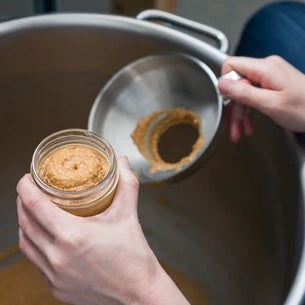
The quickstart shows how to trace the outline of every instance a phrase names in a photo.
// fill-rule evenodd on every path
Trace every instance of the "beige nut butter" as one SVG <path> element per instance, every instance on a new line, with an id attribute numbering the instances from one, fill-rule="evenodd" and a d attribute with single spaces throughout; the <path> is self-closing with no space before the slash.
<path id="1" fill-rule="evenodd" d="M 193 161 L 203 146 L 204 144 L 204 138 L 201 132 L 201 119 L 198 114 L 190 110 L 188 110 L 182 107 L 176 107 L 178 108 L 164 110 L 155 112 L 141 118 L 138 122 L 131 136 L 139 151 L 151 165 L 150 173 L 155 173 L 159 171 L 170 170 L 176 170 L 177 172 L 183 168 L 181 167 Z M 192 146 L 189 154 L 183 157 L 178 162 L 166 162 L 160 154 L 158 145 L 161 137 L 169 128 L 182 123 L 186 123 L 192 125 L 198 132 L 198 136 Z M 160 115 L 164 115 L 164 119 L 159 122 L 154 128 L 150 135 L 148 141 L 145 140 L 150 127 Z M 181 145 L 178 141 L 176 145 Z"/>
<path id="2" fill-rule="evenodd" d="M 102 153 L 95 149 L 89 146 L 80 144 L 73 144 L 64 146 L 53 151 L 44 158 L 39 165 L 39 175 L 44 182 L 56 189 L 68 191 L 80 191 L 88 189 L 95 186 L 105 178 L 109 170 L 110 166 L 108 161 Z"/>
<path id="3" fill-rule="evenodd" d="M 116 189 L 118 181 L 118 173 L 116 159 L 112 148 L 107 141 L 86 130 L 78 129 L 68 129 L 53 134 L 46 138 L 37 146 L 32 159 L 31 172 L 32 177 L 37 186 L 48 196 L 50 200 L 61 208 L 73 214 L 80 216 L 92 216 L 103 212 L 112 202 Z"/>

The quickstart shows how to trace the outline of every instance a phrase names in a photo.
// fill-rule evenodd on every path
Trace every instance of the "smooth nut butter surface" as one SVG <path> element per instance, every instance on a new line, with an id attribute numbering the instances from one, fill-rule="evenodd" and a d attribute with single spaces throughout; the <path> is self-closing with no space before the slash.
<path id="1" fill-rule="evenodd" d="M 56 189 L 71 192 L 80 191 L 90 189 L 102 181 L 106 176 L 109 171 L 110 165 L 107 159 L 102 153 L 95 149 L 86 145 L 80 144 L 70 144 L 56 149 L 50 153 L 40 162 L 38 171 L 41 179 L 50 186 Z"/>

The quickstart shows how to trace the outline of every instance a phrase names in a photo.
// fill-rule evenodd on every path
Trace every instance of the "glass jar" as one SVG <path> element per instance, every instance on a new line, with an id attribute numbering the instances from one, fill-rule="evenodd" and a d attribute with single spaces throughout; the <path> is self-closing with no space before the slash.
<path id="1" fill-rule="evenodd" d="M 112 202 L 118 182 L 118 173 L 117 162 L 111 145 L 104 139 L 87 130 L 79 129 L 67 129 L 52 134 L 41 141 L 34 152 L 31 165 L 31 175 L 34 182 L 48 197 L 55 204 L 66 211 L 78 216 L 92 216 L 100 213 L 106 209 Z M 85 190 L 75 191 L 69 191 L 57 189 L 47 184 L 39 175 L 39 165 L 45 157 L 55 150 L 59 149 L 60 147 L 79 144 L 88 146 L 98 151 L 106 158 L 109 163 L 109 169 L 104 179 L 94 186 Z"/>

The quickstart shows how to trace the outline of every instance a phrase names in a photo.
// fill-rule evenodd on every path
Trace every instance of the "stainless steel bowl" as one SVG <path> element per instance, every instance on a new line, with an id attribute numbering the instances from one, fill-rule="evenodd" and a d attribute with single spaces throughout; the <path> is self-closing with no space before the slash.
<path id="1" fill-rule="evenodd" d="M 211 297 L 211 304 L 300 305 L 303 298 L 305 285 L 304 248 L 304 184 L 305 178 L 303 154 L 288 135 L 261 115 L 255 115 L 256 132 L 253 138 L 246 139 L 237 145 L 232 145 L 224 134 L 220 135 L 219 144 L 209 162 L 193 176 L 178 183 L 159 188 L 143 188 L 140 195 L 139 214 L 146 236 L 160 260 L 180 271 L 203 287 Z M 209 65 L 215 62 L 209 54 L 205 56 L 198 50 L 205 46 L 204 42 L 173 29 L 164 26 L 130 18 L 85 14 L 58 14 L 47 16 L 25 18 L 0 24 L 0 93 L 2 106 L 0 124 L 1 128 L 0 223 L 0 248 L 17 241 L 17 226 L 15 202 L 15 186 L 18 180 L 29 168 L 32 153 L 39 141 L 50 133 L 65 128 L 86 127 L 92 102 L 102 87 L 115 72 L 132 61 L 150 54 L 167 51 L 182 52 L 198 58 Z"/>

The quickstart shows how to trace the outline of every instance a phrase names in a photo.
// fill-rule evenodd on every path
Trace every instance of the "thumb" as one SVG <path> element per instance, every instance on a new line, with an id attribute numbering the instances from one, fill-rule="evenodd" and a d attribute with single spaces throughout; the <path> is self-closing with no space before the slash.
<path id="1" fill-rule="evenodd" d="M 271 103 L 275 97 L 275 93 L 271 90 L 259 88 L 252 85 L 247 82 L 233 80 L 227 79 L 221 79 L 219 82 L 219 89 L 222 93 L 224 95 L 230 99 L 242 104 L 244 104 L 256 109 L 264 113 L 268 112 L 269 107 L 270 109 Z"/>
<path id="2" fill-rule="evenodd" d="M 119 172 L 119 181 L 115 196 L 111 205 L 105 212 L 100 215 L 107 214 L 107 212 L 111 213 L 111 211 L 117 211 L 117 210 L 130 212 L 130 208 L 131 209 L 136 212 L 138 200 L 139 184 L 138 180 L 130 168 L 128 158 L 126 156 L 118 158 Z"/>

